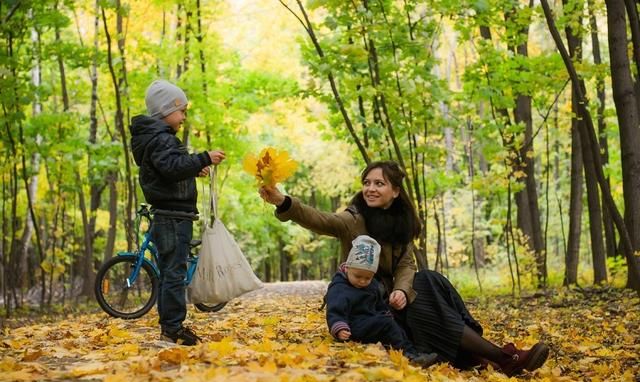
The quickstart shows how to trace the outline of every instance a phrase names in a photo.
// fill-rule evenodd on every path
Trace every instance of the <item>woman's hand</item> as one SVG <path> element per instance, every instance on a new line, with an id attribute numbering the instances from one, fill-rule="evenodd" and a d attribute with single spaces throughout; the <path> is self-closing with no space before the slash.
<path id="1" fill-rule="evenodd" d="M 285 196 L 274 186 L 263 186 L 259 189 L 259 193 L 262 199 L 269 203 L 274 205 L 279 206 L 284 202 Z"/>
<path id="2" fill-rule="evenodd" d="M 400 290 L 395 290 L 390 294 L 389 299 L 389 305 L 393 308 L 397 310 L 401 310 L 406 306 L 407 302 L 406 296 L 404 292 Z"/>

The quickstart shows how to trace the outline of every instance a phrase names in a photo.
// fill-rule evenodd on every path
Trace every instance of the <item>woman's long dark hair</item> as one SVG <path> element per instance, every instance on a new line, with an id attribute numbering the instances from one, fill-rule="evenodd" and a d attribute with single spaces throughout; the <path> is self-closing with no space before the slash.
<path id="1" fill-rule="evenodd" d="M 413 204 L 403 185 L 403 181 L 406 175 L 403 169 L 394 161 L 379 161 L 370 163 L 362 172 L 361 179 L 362 183 L 370 171 L 377 168 L 381 169 L 385 179 L 400 190 L 399 195 L 392 203 L 388 209 L 368 207 L 361 190 L 352 198 L 351 202 L 365 219 L 365 225 L 369 234 L 378 241 L 401 245 L 406 245 L 421 234 L 421 224 Z"/>

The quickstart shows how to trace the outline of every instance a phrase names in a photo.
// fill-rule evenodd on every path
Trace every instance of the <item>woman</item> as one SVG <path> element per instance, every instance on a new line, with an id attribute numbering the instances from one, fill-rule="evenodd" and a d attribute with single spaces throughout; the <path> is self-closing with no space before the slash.
<path id="1" fill-rule="evenodd" d="M 304 204 L 298 199 L 284 195 L 274 187 L 262 187 L 259 192 L 261 197 L 267 202 L 277 206 L 276 217 L 282 221 L 291 220 L 317 233 L 337 237 L 341 244 L 341 262 L 346 260 L 353 239 L 360 235 L 369 235 L 381 244 L 382 248 L 376 276 L 386 288 L 390 305 L 396 312 L 418 350 L 425 353 L 436 352 L 445 360 L 460 368 L 465 368 L 490 362 L 508 376 L 519 374 L 524 370 L 532 371 L 542 366 L 548 356 L 549 348 L 540 342 L 527 351 L 518 349 L 511 343 L 500 348 L 482 337 L 482 328 L 467 310 L 460 296 L 446 278 L 436 272 L 428 270 L 417 272 L 413 256 L 413 242 L 420 234 L 420 222 L 412 202 L 403 186 L 405 174 L 398 164 L 392 161 L 381 161 L 369 164 L 361 173 L 362 191 L 357 193 L 346 210 L 338 213 L 322 212 Z"/>

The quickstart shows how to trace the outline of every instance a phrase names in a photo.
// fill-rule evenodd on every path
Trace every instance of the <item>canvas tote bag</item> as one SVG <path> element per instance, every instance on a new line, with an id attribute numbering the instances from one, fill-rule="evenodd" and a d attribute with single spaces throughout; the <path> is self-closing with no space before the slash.
<path id="1" fill-rule="evenodd" d="M 216 166 L 214 166 L 210 174 L 210 191 L 207 206 L 209 211 L 204 214 L 205 229 L 203 233 L 202 240 L 197 267 L 192 280 L 187 289 L 187 298 L 190 303 L 204 303 L 215 304 L 229 301 L 246 293 L 263 287 L 262 282 L 257 278 L 238 245 L 219 218 L 217 211 L 217 199 L 215 191 Z"/>

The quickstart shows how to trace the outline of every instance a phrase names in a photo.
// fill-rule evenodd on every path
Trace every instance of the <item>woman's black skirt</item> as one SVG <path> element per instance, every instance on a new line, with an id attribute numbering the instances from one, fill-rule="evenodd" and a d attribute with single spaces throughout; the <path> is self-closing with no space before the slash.
<path id="1" fill-rule="evenodd" d="M 473 364 L 470 354 L 460 350 L 460 343 L 464 325 L 468 326 L 482 335 L 482 327 L 471 315 L 458 293 L 449 281 L 438 272 L 427 270 L 416 272 L 413 286 L 417 294 L 416 298 L 406 309 L 406 325 L 408 333 L 418 351 L 427 353 L 435 352 L 456 366 L 465 368 Z"/>

